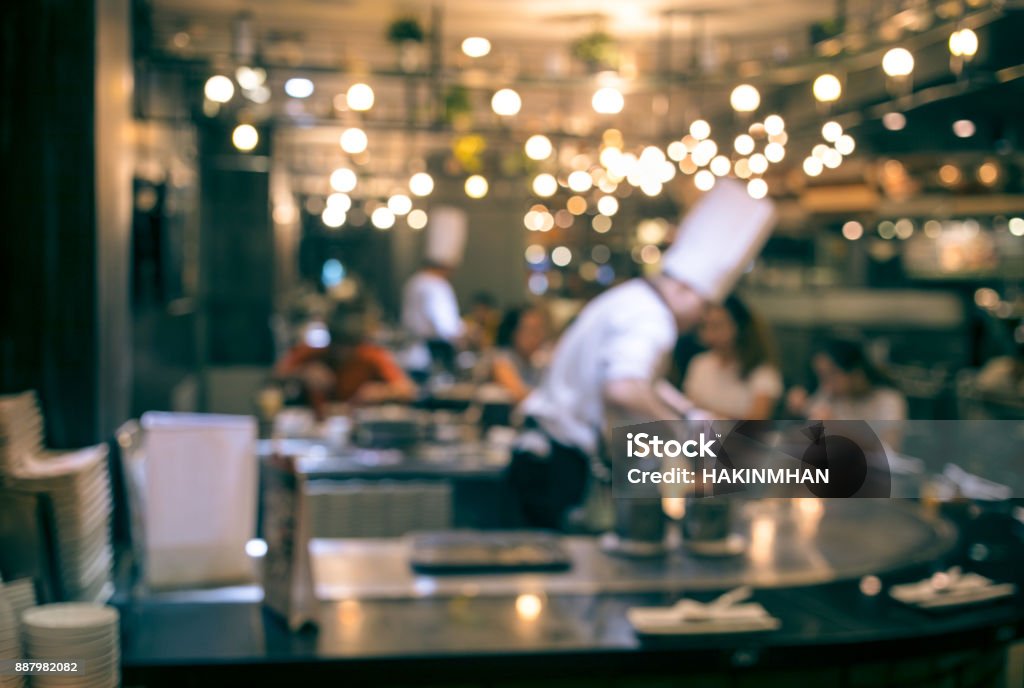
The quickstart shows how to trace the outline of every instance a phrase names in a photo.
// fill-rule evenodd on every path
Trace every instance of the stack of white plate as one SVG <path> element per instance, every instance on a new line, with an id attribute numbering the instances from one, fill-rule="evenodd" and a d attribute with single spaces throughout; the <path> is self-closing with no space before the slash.
<path id="1" fill-rule="evenodd" d="M 78 662 L 80 672 L 73 674 L 35 675 L 32 684 L 37 688 L 43 688 L 72 685 L 76 688 L 115 688 L 119 682 L 120 649 L 119 644 L 119 616 L 117 610 L 112 607 L 89 603 L 59 603 L 34 607 L 23 614 L 22 621 L 29 659 L 41 661 Z"/>
<path id="2" fill-rule="evenodd" d="M 21 644 L 18 617 L 7 595 L 4 587 L 0 584 L 0 660 L 7 660 L 22 659 L 24 655 Z M 19 676 L 8 676 L 0 675 L 0 687 L 7 688 L 21 688 L 24 684 L 23 678 Z"/>
<path id="3" fill-rule="evenodd" d="M 2 592 L 12 607 L 15 619 L 20 619 L 24 612 L 37 604 L 34 582 L 31 578 L 24 578 L 2 583 Z"/>
<path id="4" fill-rule="evenodd" d="M 71 452 L 45 452 L 35 459 L 27 461 L 10 476 L 12 486 L 48 495 L 54 507 L 60 567 L 65 598 L 86 601 L 106 601 L 112 589 L 111 578 L 112 553 L 110 537 L 111 496 L 106 445 L 100 445 Z"/>
<path id="5" fill-rule="evenodd" d="M 41 453 L 43 427 L 42 418 L 34 391 L 30 391 L 13 395 L 0 395 L 0 474 L 10 473 L 32 457 Z"/>

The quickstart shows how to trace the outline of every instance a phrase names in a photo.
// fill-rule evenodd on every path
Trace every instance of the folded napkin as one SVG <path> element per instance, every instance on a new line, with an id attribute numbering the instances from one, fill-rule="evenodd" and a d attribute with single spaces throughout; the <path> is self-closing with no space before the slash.
<path id="1" fill-rule="evenodd" d="M 900 602 L 924 609 L 936 609 L 968 605 L 1007 597 L 1016 594 L 1016 586 L 1011 583 L 998 584 L 990 579 L 975 573 L 962 574 L 955 568 L 948 571 L 918 582 L 894 586 L 890 590 L 890 596 Z"/>
<path id="2" fill-rule="evenodd" d="M 759 632 L 779 629 L 781 621 L 770 615 L 760 603 L 740 603 L 751 593 L 747 590 L 740 589 L 731 592 L 712 602 L 703 603 L 690 599 L 684 599 L 670 607 L 638 607 L 627 610 L 627 616 L 637 633 L 644 635 L 690 635 Z"/>

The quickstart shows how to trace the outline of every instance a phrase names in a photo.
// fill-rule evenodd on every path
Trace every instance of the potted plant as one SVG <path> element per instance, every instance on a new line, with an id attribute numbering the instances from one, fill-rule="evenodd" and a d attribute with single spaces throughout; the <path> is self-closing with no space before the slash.
<path id="1" fill-rule="evenodd" d="M 610 35 L 602 31 L 595 31 L 576 40 L 571 47 L 572 56 L 581 61 L 592 71 L 612 70 L 617 68 L 619 59 L 618 48 Z"/>
<path id="2" fill-rule="evenodd" d="M 397 46 L 398 52 L 398 65 L 401 70 L 407 72 L 417 71 L 421 65 L 422 45 L 425 39 L 425 33 L 417 18 L 413 17 L 401 17 L 391 22 L 388 28 L 387 35 L 388 41 Z"/>

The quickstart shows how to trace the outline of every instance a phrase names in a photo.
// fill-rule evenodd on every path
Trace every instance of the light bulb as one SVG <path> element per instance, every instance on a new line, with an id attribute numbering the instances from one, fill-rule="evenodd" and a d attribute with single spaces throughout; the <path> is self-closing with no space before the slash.
<path id="1" fill-rule="evenodd" d="M 913 72 L 914 66 L 914 59 L 911 53 L 907 50 L 903 48 L 892 48 L 884 56 L 882 62 L 883 71 L 890 77 L 904 77 L 908 76 Z"/>
<path id="2" fill-rule="evenodd" d="M 695 139 L 700 140 L 706 139 L 710 136 L 711 128 L 708 122 L 702 119 L 698 119 L 691 123 L 689 128 L 689 132 Z"/>
<path id="3" fill-rule="evenodd" d="M 714 187 L 715 181 L 715 177 L 713 173 L 708 170 L 699 170 L 694 176 L 694 185 L 700 190 L 707 191 Z"/>
<path id="4" fill-rule="evenodd" d="M 815 177 L 821 174 L 823 170 L 823 165 L 820 159 L 813 156 L 808 156 L 803 163 L 803 170 L 808 176 Z"/>
<path id="5" fill-rule="evenodd" d="M 890 131 L 899 131 L 905 128 L 907 122 L 906 117 L 903 113 L 894 111 L 883 114 L 882 123 L 885 128 Z"/>
<path id="6" fill-rule="evenodd" d="M 373 89 L 368 85 L 364 83 L 357 83 L 350 86 L 346 94 L 346 101 L 349 108 L 354 111 L 367 111 L 371 109 L 375 100 L 375 95 Z"/>
<path id="7" fill-rule="evenodd" d="M 843 134 L 835 143 L 835 149 L 841 154 L 845 156 L 852 154 L 856 147 L 855 140 L 849 134 Z"/>
<path id="8" fill-rule="evenodd" d="M 429 195 L 434 190 L 434 180 L 427 172 L 418 172 L 411 176 L 409 182 L 409 188 L 411 193 L 416 196 L 421 197 Z"/>
<path id="9" fill-rule="evenodd" d="M 236 126 L 232 133 L 232 141 L 234 146 L 239 150 L 245 152 L 253 150 L 259 142 L 259 136 L 257 131 L 251 124 L 241 124 Z"/>
<path id="10" fill-rule="evenodd" d="M 624 107 L 624 98 L 621 92 L 614 88 L 610 87 L 605 87 L 597 90 L 592 97 L 592 106 L 595 112 L 602 114 L 616 114 L 622 111 Z"/>
<path id="11" fill-rule="evenodd" d="M 785 156 L 785 147 L 779 143 L 772 142 L 766 145 L 764 151 L 764 155 L 767 160 L 772 163 L 777 163 L 783 160 Z"/>
<path id="12" fill-rule="evenodd" d="M 205 97 L 213 102 L 222 103 L 228 102 L 234 96 L 234 85 L 232 81 L 229 77 L 221 75 L 211 76 L 205 83 L 204 90 Z"/>
<path id="13" fill-rule="evenodd" d="M 426 212 L 421 209 L 414 209 L 406 216 L 406 221 L 410 228 L 417 230 L 421 230 L 427 225 L 428 217 Z"/>
<path id="14" fill-rule="evenodd" d="M 606 195 L 598 199 L 597 206 L 598 212 L 603 215 L 610 216 L 615 215 L 619 208 L 619 202 L 614 196 Z"/>
<path id="15" fill-rule="evenodd" d="M 412 201 L 407 195 L 401 194 L 395 194 L 388 199 L 387 206 L 392 213 L 397 216 L 403 216 L 409 213 L 412 209 Z"/>
<path id="16" fill-rule="evenodd" d="M 593 183 L 592 178 L 588 172 L 581 170 L 576 170 L 569 174 L 567 181 L 570 189 L 576 192 L 580 193 L 588 191 L 592 187 Z"/>
<path id="17" fill-rule="evenodd" d="M 949 51 L 953 56 L 971 58 L 977 53 L 979 43 L 977 35 L 974 31 L 968 28 L 964 28 L 953 32 L 949 39 Z"/>
<path id="18" fill-rule="evenodd" d="M 731 171 L 731 162 L 725 155 L 718 155 L 711 160 L 709 167 L 710 171 L 716 176 L 720 177 L 725 176 Z"/>
<path id="19" fill-rule="evenodd" d="M 350 192 L 356 187 L 357 181 L 357 177 L 354 171 L 348 168 L 338 168 L 331 173 L 330 180 L 330 185 L 332 189 L 339 192 L 346 193 Z"/>
<path id="20" fill-rule="evenodd" d="M 760 95 L 758 91 L 754 86 L 747 84 L 742 84 L 734 88 L 730 96 L 730 103 L 734 110 L 738 112 L 752 112 L 756 110 L 760 104 Z"/>
<path id="21" fill-rule="evenodd" d="M 345 130 L 342 134 L 339 141 L 341 147 L 346 153 L 353 154 L 363 153 L 367 149 L 368 143 L 368 138 L 364 131 L 358 128 L 353 127 Z"/>
<path id="22" fill-rule="evenodd" d="M 553 149 L 551 141 L 544 135 L 537 134 L 530 137 L 526 142 L 524 148 L 527 157 L 533 160 L 544 160 L 551 156 Z"/>
<path id="23" fill-rule="evenodd" d="M 394 226 L 396 220 L 395 215 L 388 207 L 381 206 L 375 209 L 371 215 L 371 223 L 378 229 L 384 230 L 389 229 Z"/>
<path id="24" fill-rule="evenodd" d="M 536 176 L 532 183 L 532 189 L 537 196 L 544 197 L 549 197 L 554 195 L 557 191 L 558 186 L 557 181 L 553 175 L 546 173 L 541 173 Z"/>
<path id="25" fill-rule="evenodd" d="M 767 195 L 768 189 L 767 183 L 761 178 L 750 179 L 747 185 L 747 191 L 750 196 L 755 199 L 762 199 Z"/>
<path id="26" fill-rule="evenodd" d="M 976 126 L 973 121 L 966 119 L 961 119 L 954 122 L 951 129 L 958 138 L 969 138 L 976 133 Z"/>
<path id="27" fill-rule="evenodd" d="M 488 39 L 481 37 L 468 37 L 462 41 L 461 48 L 464 54 L 472 58 L 478 58 L 488 55 L 491 49 L 491 44 Z"/>
<path id="28" fill-rule="evenodd" d="M 835 75 L 826 73 L 817 77 L 813 83 L 812 91 L 814 96 L 819 102 L 828 103 L 838 100 L 842 92 L 842 87 L 840 81 Z"/>
<path id="29" fill-rule="evenodd" d="M 261 68 L 253 68 L 246 66 L 241 66 L 236 69 L 236 80 L 243 90 L 254 90 L 263 85 L 266 79 L 266 71 Z"/>
<path id="30" fill-rule="evenodd" d="M 839 123 L 834 121 L 829 121 L 824 124 L 821 131 L 822 136 L 825 141 L 832 143 L 838 140 L 843 133 L 843 129 Z"/>
<path id="31" fill-rule="evenodd" d="M 313 94 L 314 90 L 314 84 L 310 79 L 304 78 L 291 78 L 286 81 L 284 88 L 286 94 L 293 98 L 300 99 L 307 98 Z"/>
<path id="32" fill-rule="evenodd" d="M 741 155 L 749 155 L 754 150 L 755 142 L 751 136 L 747 134 L 742 134 L 737 136 L 734 142 L 734 147 L 737 153 Z"/>
<path id="33" fill-rule="evenodd" d="M 756 153 L 749 157 L 748 164 L 750 169 L 753 174 L 763 174 L 767 169 L 769 164 L 766 156 L 760 153 Z"/>
<path id="34" fill-rule="evenodd" d="M 465 180 L 464 189 L 467 196 L 474 199 L 480 199 L 487 195 L 489 189 L 489 185 L 487 179 L 481 175 L 472 175 Z"/>
<path id="35" fill-rule="evenodd" d="M 784 131 L 785 127 L 785 123 L 782 117 L 776 114 L 772 114 L 765 118 L 763 125 L 766 133 L 770 136 L 780 136 Z"/>
<path id="36" fill-rule="evenodd" d="M 492 98 L 491 102 L 492 110 L 497 114 L 503 116 L 514 116 L 520 111 L 522 104 L 521 98 L 517 92 L 509 88 L 505 88 L 496 92 Z"/>

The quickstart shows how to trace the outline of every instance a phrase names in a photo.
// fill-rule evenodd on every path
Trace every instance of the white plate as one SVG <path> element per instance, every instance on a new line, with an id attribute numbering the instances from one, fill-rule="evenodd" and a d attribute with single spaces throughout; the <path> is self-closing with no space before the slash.
<path id="1" fill-rule="evenodd" d="M 76 631 L 94 628 L 116 627 L 119 621 L 118 611 L 112 607 L 87 603 L 56 603 L 37 607 L 26 612 L 22 620 L 28 630 L 34 630 L 59 632 Z"/>

